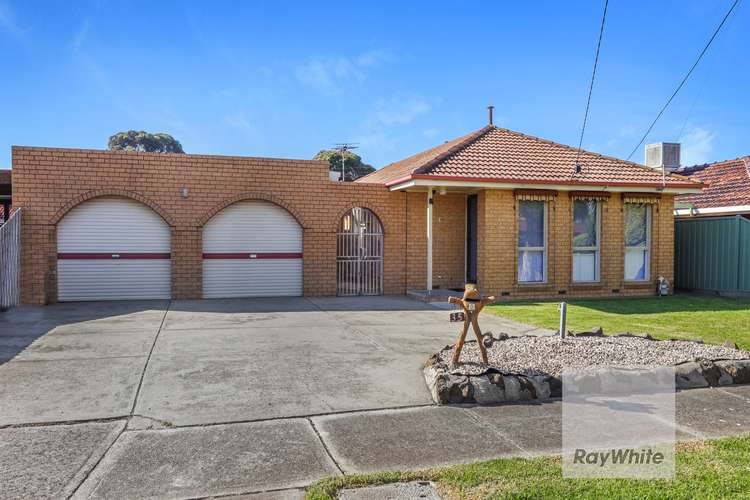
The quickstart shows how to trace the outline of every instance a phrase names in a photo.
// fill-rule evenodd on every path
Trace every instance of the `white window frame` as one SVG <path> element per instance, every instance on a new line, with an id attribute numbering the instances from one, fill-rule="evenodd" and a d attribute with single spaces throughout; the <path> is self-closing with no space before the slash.
<path id="1" fill-rule="evenodd" d="M 516 265 L 516 277 L 517 283 L 524 285 L 534 285 L 547 284 L 548 280 L 547 260 L 548 256 L 548 202 L 541 200 L 518 200 L 517 205 L 517 221 L 516 240 L 517 244 Z M 518 243 L 520 240 L 520 226 L 518 226 L 518 220 L 520 220 L 520 205 L 525 202 L 541 202 L 543 205 L 543 235 L 544 247 L 521 247 Z M 520 276 L 518 262 L 518 258 L 522 252 L 542 252 L 543 260 L 543 275 L 541 281 L 521 281 Z"/>
<path id="2" fill-rule="evenodd" d="M 576 283 L 599 283 L 601 280 L 600 263 L 601 257 L 601 210 L 602 204 L 600 200 L 592 200 L 578 199 L 573 201 L 574 208 L 576 202 L 587 201 L 594 201 L 596 204 L 596 246 L 586 247 L 575 247 L 571 239 L 572 252 L 571 273 L 571 280 Z M 589 253 L 595 251 L 595 268 L 594 272 L 595 278 L 593 281 L 587 280 L 577 280 L 574 278 L 575 274 L 575 253 Z M 574 225 L 575 221 L 575 213 L 573 210 L 572 219 Z M 574 232 L 574 226 L 571 230 L 571 238 L 573 238 Z"/>
<path id="3" fill-rule="evenodd" d="M 652 204 L 644 204 L 646 208 L 646 240 L 645 245 L 629 246 L 624 240 L 623 263 L 623 276 L 625 282 L 636 283 L 650 282 L 651 260 L 651 243 L 652 221 Z M 626 256 L 628 250 L 645 250 L 646 254 L 645 261 L 645 274 L 644 279 L 629 279 L 625 276 Z M 627 205 L 639 205 L 636 203 L 625 203 L 625 210 L 628 209 Z M 626 227 L 623 222 L 623 238 Z"/>

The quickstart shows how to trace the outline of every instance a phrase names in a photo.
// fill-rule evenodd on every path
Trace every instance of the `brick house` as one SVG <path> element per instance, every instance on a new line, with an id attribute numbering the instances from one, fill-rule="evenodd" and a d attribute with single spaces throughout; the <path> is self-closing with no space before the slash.
<path id="1" fill-rule="evenodd" d="M 13 147 L 13 203 L 24 210 L 21 302 L 35 304 L 67 300 L 305 295 L 400 294 L 412 289 L 456 288 L 475 280 L 483 291 L 506 299 L 535 297 L 635 295 L 654 294 L 657 276 L 673 279 L 673 211 L 675 194 L 700 192 L 701 183 L 671 174 L 663 181 L 661 173 L 639 165 L 583 151 L 490 125 L 473 133 L 388 166 L 353 183 L 331 182 L 326 161 L 320 161 L 24 147 Z"/>
<path id="2" fill-rule="evenodd" d="M 732 215 L 741 215 L 746 218 L 750 218 L 750 155 L 738 158 L 706 164 L 683 167 L 678 170 L 680 174 L 705 183 L 707 187 L 699 193 L 681 195 L 676 198 L 677 206 L 675 215 L 680 218 L 701 217 L 714 217 Z"/>

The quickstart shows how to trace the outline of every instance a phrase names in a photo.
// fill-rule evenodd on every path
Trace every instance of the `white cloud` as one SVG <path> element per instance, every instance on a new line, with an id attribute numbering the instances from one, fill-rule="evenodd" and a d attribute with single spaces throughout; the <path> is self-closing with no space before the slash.
<path id="1" fill-rule="evenodd" d="M 15 16 L 11 9 L 4 3 L 0 1 L 0 31 L 3 31 L 15 37 L 22 37 L 24 34 L 24 30 L 20 27 L 15 18 Z"/>
<path id="2" fill-rule="evenodd" d="M 706 163 L 714 160 L 713 156 L 713 144 L 716 134 L 711 131 L 701 127 L 693 127 L 690 131 L 683 135 L 681 142 L 681 163 L 686 166 Z"/>
<path id="3" fill-rule="evenodd" d="M 391 62 L 393 59 L 392 55 L 384 51 L 380 50 L 373 50 L 364 53 L 360 55 L 356 58 L 356 64 L 361 67 L 376 67 L 381 65 L 387 62 Z"/>
<path id="4" fill-rule="evenodd" d="M 420 98 L 413 98 L 409 99 L 397 99 L 381 100 L 376 103 L 375 117 L 379 122 L 385 125 L 404 124 L 409 124 L 416 118 L 421 115 L 427 113 L 430 109 L 430 105 L 424 100 Z"/>
<path id="5" fill-rule="evenodd" d="M 78 51 L 82 47 L 86 40 L 91 26 L 90 19 L 86 18 L 80 28 L 75 32 L 72 43 L 72 46 L 75 51 Z"/>
<path id="6" fill-rule="evenodd" d="M 382 51 L 373 50 L 354 57 L 338 56 L 313 57 L 306 62 L 297 66 L 294 70 L 294 74 L 299 83 L 325 91 L 335 91 L 338 83 L 346 81 L 362 81 L 366 78 L 365 70 L 375 68 L 392 59 L 390 55 Z"/>
<path id="7" fill-rule="evenodd" d="M 306 63 L 299 66 L 295 69 L 295 75 L 300 82 L 306 85 L 323 89 L 332 89 L 337 80 L 356 80 L 361 81 L 364 77 L 355 64 L 347 58 L 343 57 L 328 57 L 324 58 L 315 58 L 310 60 Z"/>
<path id="8" fill-rule="evenodd" d="M 245 134 L 252 134 L 254 131 L 254 129 L 250 122 L 244 113 L 240 112 L 229 115 L 224 118 L 224 123 L 228 128 L 236 130 L 241 132 Z"/>

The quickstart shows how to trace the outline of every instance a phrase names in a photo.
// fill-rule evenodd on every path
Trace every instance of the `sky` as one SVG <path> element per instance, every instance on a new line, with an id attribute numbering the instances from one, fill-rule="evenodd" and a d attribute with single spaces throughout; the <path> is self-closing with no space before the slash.
<path id="1" fill-rule="evenodd" d="M 129 129 L 171 133 L 188 153 L 299 158 L 308 158 L 338 142 L 355 142 L 364 161 L 379 167 L 485 126 L 487 105 L 494 105 L 496 125 L 574 146 L 578 144 L 603 6 L 599 1 L 477 2 L 414 2 L 252 1 L 172 2 L 0 0 L 0 169 L 11 165 L 11 145 L 105 149 L 109 135 Z M 691 65 L 728 8 L 732 0 L 610 1 L 584 145 L 589 150 L 625 159 Z M 687 165 L 750 155 L 750 6 L 742 2 L 686 85 L 645 142 L 682 141 L 682 163 Z M 632 159 L 643 162 L 642 146 Z"/>

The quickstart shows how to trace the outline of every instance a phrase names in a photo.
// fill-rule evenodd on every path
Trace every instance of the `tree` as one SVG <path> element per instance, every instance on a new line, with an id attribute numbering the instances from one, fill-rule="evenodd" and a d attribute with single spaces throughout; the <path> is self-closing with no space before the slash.
<path id="1" fill-rule="evenodd" d="M 113 135 L 109 138 L 108 145 L 108 150 L 116 150 L 169 153 L 184 153 L 180 142 L 175 139 L 170 135 L 165 133 L 158 133 L 154 134 L 143 131 L 130 130 L 126 132 L 119 132 Z"/>
<path id="2" fill-rule="evenodd" d="M 344 152 L 345 168 L 345 181 L 352 181 L 367 174 L 375 171 L 374 167 L 363 162 L 360 156 L 350 151 Z M 337 150 L 322 150 L 314 156 L 313 160 L 326 160 L 329 164 L 329 170 L 336 172 L 340 175 L 342 167 L 342 161 L 341 152 Z"/>

